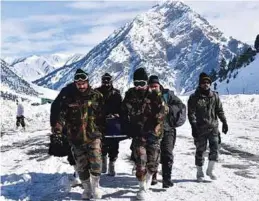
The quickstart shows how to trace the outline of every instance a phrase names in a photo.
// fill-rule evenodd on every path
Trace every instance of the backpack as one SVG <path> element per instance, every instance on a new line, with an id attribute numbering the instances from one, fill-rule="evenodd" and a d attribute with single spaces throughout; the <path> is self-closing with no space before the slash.
<path id="1" fill-rule="evenodd" d="M 181 108 L 176 108 L 179 109 L 174 111 L 169 115 L 168 113 L 167 117 L 169 125 L 173 127 L 179 127 L 183 125 L 185 123 L 186 119 L 186 108 L 185 104 L 182 103 L 181 106 Z M 167 105 L 169 101 L 169 90 L 164 90 L 163 97 L 164 100 Z"/>

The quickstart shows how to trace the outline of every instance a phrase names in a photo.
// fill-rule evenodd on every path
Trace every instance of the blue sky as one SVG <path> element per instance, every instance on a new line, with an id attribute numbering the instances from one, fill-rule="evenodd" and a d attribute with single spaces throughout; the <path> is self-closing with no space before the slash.
<path id="1" fill-rule="evenodd" d="M 85 54 L 92 48 L 111 34 L 116 29 L 122 26 L 127 22 L 131 21 L 135 16 L 146 11 L 159 1 L 85 1 L 5 1 L 1 1 L 1 57 L 17 57 L 35 54 L 70 53 L 80 53 Z M 197 12 L 206 18 L 209 22 L 217 27 L 227 35 L 248 43 L 252 44 L 259 30 L 259 13 L 259 2 L 244 2 L 230 1 L 226 2 L 220 1 L 183 1 Z"/>

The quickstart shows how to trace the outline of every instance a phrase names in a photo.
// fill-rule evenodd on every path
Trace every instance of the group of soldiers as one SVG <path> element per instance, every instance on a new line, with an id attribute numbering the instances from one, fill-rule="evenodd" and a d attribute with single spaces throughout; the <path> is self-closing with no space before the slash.
<path id="1" fill-rule="evenodd" d="M 130 88 L 125 94 L 124 99 L 122 99 L 120 91 L 114 88 L 112 82 L 112 76 L 106 72 L 102 77 L 102 86 L 93 90 L 89 84 L 89 75 L 81 69 L 77 69 L 74 78 L 74 82 L 69 84 L 63 88 L 51 106 L 51 116 L 50 116 L 52 131 L 52 135 L 54 139 L 61 139 L 65 134 L 71 148 L 71 151 L 68 157 L 70 164 L 74 166 L 84 189 L 82 195 L 82 199 L 101 198 L 102 194 L 100 187 L 100 175 L 107 172 L 108 165 L 108 175 L 115 176 L 115 162 L 118 157 L 120 138 L 110 138 L 106 136 L 112 134 L 107 125 L 110 122 L 106 119 L 115 119 L 119 126 L 120 134 L 132 139 L 131 150 L 131 160 L 135 163 L 136 171 L 136 176 L 139 182 L 139 190 L 137 194 L 137 200 L 146 200 L 149 187 L 157 183 L 156 176 L 159 163 L 162 163 L 162 188 L 168 188 L 174 185 L 171 179 L 173 160 L 173 151 L 176 140 L 176 128 L 184 124 L 186 117 L 186 107 L 180 99 L 170 90 L 163 88 L 157 75 L 148 76 L 144 68 L 137 68 L 133 75 L 133 79 L 134 87 Z M 223 122 L 223 132 L 226 133 L 228 129 L 221 102 L 217 93 L 210 90 L 211 80 L 207 74 L 201 72 L 199 80 L 199 85 L 195 93 L 191 95 L 188 101 L 188 116 L 192 129 L 192 134 L 196 147 L 195 163 L 197 167 L 197 180 L 202 181 L 204 177 L 202 168 L 204 160 L 203 154 L 206 150 L 208 140 L 210 146 L 209 163 L 207 174 L 212 179 L 216 179 L 213 170 L 218 159 L 218 136 L 219 134 L 217 117 Z M 107 164 L 107 154 L 109 159 L 109 164 Z"/>

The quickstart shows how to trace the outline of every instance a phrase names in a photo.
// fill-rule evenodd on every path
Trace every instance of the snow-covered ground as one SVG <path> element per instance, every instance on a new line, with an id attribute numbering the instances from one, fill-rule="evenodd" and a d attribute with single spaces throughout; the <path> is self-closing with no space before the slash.
<path id="1" fill-rule="evenodd" d="M 36 91 L 40 93 L 39 97 L 46 98 L 53 100 L 56 98 L 59 92 L 60 91 L 54 90 L 40 86 L 31 83 L 31 85 Z"/>
<path id="2" fill-rule="evenodd" d="M 205 183 L 197 183 L 195 180 L 196 172 L 194 162 L 194 153 L 195 149 L 191 135 L 191 130 L 187 121 L 178 131 L 175 152 L 175 161 L 172 176 L 175 183 L 174 187 L 167 189 L 162 189 L 161 182 L 150 189 L 150 200 L 158 201 L 184 200 L 189 201 L 193 200 L 224 201 L 252 201 L 259 200 L 259 111 L 259 95 L 229 95 L 231 96 L 221 96 L 229 125 L 229 133 L 221 136 L 223 143 L 221 149 L 220 160 L 216 171 L 219 180 L 211 182 L 208 177 Z M 55 158 L 47 154 L 50 130 L 49 123 L 49 113 L 50 105 L 44 105 L 36 106 L 26 105 L 25 109 L 26 113 L 28 127 L 26 131 L 24 132 L 14 130 L 16 106 L 12 102 L 6 101 L 1 103 L 1 117 L 2 121 L 1 144 L 1 195 L 0 200 L 30 200 L 34 201 L 67 200 L 80 200 L 83 189 L 80 187 L 69 189 L 69 181 L 72 176 L 73 169 L 68 163 L 65 158 Z M 104 195 L 102 199 L 109 200 L 134 200 L 138 187 L 136 178 L 130 174 L 132 166 L 128 159 L 130 154 L 130 140 L 125 140 L 120 143 L 120 152 L 116 168 L 117 172 L 117 176 L 113 178 L 103 174 L 100 181 Z M 181 97 L 185 103 L 188 97 Z M 161 181 L 161 175 L 157 178 Z"/>

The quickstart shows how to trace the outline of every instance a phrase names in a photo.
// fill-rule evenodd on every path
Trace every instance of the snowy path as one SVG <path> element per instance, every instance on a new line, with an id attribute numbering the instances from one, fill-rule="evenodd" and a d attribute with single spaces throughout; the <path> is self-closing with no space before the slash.
<path id="1" fill-rule="evenodd" d="M 173 171 L 173 177 L 175 182 L 175 186 L 168 190 L 161 189 L 161 183 L 152 188 L 151 193 L 151 200 L 198 200 L 202 198 L 202 200 L 259 200 L 259 193 L 258 189 L 259 183 L 259 156 L 252 153 L 239 150 L 238 148 L 225 143 L 222 146 L 220 158 L 220 162 L 218 166 L 219 180 L 211 182 L 208 178 L 207 182 L 199 183 L 195 182 L 194 147 L 192 139 L 188 135 L 190 132 L 188 125 L 185 124 L 183 128 L 179 129 L 175 153 L 175 163 Z M 29 133 L 14 133 L 8 137 L 16 139 L 9 144 L 7 143 L 1 148 L 2 157 L 1 200 L 17 200 L 21 199 L 28 200 L 80 200 L 80 194 L 83 190 L 79 187 L 73 188 L 70 192 L 67 188 L 66 182 L 71 177 L 72 169 L 67 163 L 65 158 L 58 158 L 47 156 L 48 130 Z M 101 177 L 101 185 L 103 188 L 104 194 L 103 198 L 109 200 L 133 200 L 138 189 L 136 179 L 131 174 L 131 170 L 132 166 L 128 160 L 130 152 L 129 149 L 130 141 L 127 140 L 120 143 L 120 155 L 117 169 L 118 175 L 114 178 L 104 175 Z M 258 145 L 258 141 L 253 143 Z M 224 142 L 225 136 L 222 136 Z M 158 179 L 161 180 L 161 174 Z"/>
<path id="2" fill-rule="evenodd" d="M 225 106 L 230 129 L 228 135 L 222 135 L 222 139 L 223 143 L 221 149 L 220 159 L 216 173 L 218 173 L 218 180 L 212 182 L 206 177 L 207 181 L 203 183 L 198 183 L 195 181 L 196 171 L 194 163 L 194 147 L 188 122 L 182 127 L 178 129 L 178 135 L 175 150 L 175 162 L 172 175 L 176 185 L 168 190 L 162 189 L 161 179 L 161 175 L 158 176 L 160 183 L 150 189 L 150 200 L 158 201 L 182 200 L 186 201 L 195 200 L 216 201 L 220 200 L 229 201 L 254 201 L 259 200 L 259 122 L 258 117 L 250 118 L 255 114 L 251 113 L 247 114 L 248 118 L 243 118 L 242 106 L 232 111 L 233 103 L 230 97 L 225 100 Z M 28 132 L 15 132 L 10 129 L 2 133 L 1 142 L 1 195 L 0 200 L 28 200 L 37 201 L 66 200 L 80 200 L 82 191 L 82 187 L 77 187 L 69 189 L 67 184 L 73 173 L 73 168 L 69 166 L 65 158 L 58 158 L 47 156 L 49 127 L 48 129 L 48 114 L 49 108 L 38 108 L 38 110 L 31 110 L 31 116 L 35 117 L 40 116 L 35 113 L 40 113 L 41 122 L 32 121 Z M 104 175 L 101 178 L 101 184 L 104 194 L 103 199 L 108 200 L 135 200 L 135 196 L 138 189 L 137 180 L 131 174 L 132 166 L 128 159 L 130 154 L 130 140 L 125 140 L 120 143 L 120 152 L 116 169 L 118 174 L 115 178 Z M 259 97 L 256 96 L 256 102 L 248 107 L 246 111 L 258 112 L 258 107 Z M 246 102 L 252 98 L 241 98 L 241 102 Z"/>

